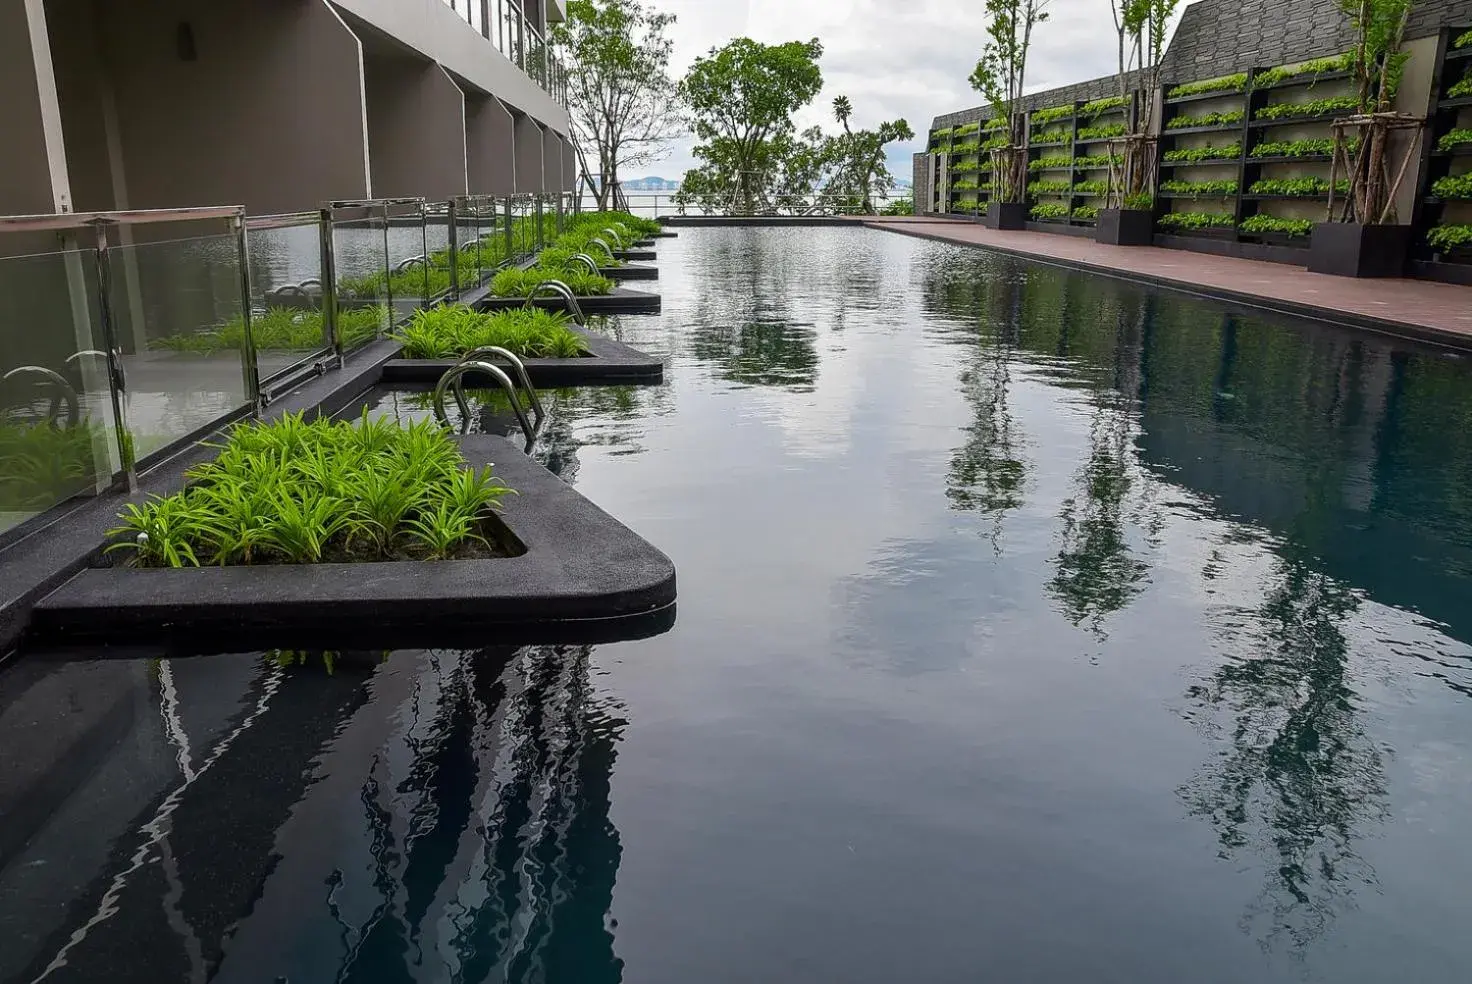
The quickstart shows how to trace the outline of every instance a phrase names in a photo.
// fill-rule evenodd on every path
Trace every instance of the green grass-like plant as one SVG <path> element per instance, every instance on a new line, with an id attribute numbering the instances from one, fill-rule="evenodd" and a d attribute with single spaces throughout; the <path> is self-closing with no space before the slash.
<path id="1" fill-rule="evenodd" d="M 1427 234 L 1427 242 L 1438 251 L 1444 252 L 1459 249 L 1472 248 L 1472 224 L 1444 224 L 1432 228 Z"/>
<path id="2" fill-rule="evenodd" d="M 320 310 L 271 307 L 251 318 L 252 337 L 258 351 L 314 350 L 326 344 L 323 314 Z M 244 320 L 238 317 L 212 330 L 166 336 L 148 341 L 150 349 L 211 355 L 224 351 L 240 351 L 244 343 Z M 340 308 L 338 312 L 339 331 L 345 347 L 352 347 L 375 336 L 381 326 L 387 323 L 388 311 L 383 305 L 357 309 Z"/>
<path id="3" fill-rule="evenodd" d="M 56 426 L 49 422 L 29 423 L 0 423 L 0 512 L 32 512 L 47 509 L 93 485 L 98 468 L 106 466 L 97 460 L 97 448 L 115 444 L 113 433 L 102 425 L 83 420 L 78 426 Z"/>
<path id="4" fill-rule="evenodd" d="M 1072 209 L 1071 216 L 1076 219 L 1085 220 L 1097 220 L 1099 211 L 1098 207 L 1093 205 L 1079 205 Z"/>
<path id="5" fill-rule="evenodd" d="M 1038 126 L 1064 119 L 1072 118 L 1075 108 L 1071 105 L 1060 105 L 1033 111 L 1030 115 L 1031 123 Z"/>
<path id="6" fill-rule="evenodd" d="M 1176 149 L 1168 151 L 1162 156 L 1165 162 L 1196 162 L 1218 160 L 1231 160 L 1241 157 L 1241 143 L 1233 143 L 1228 145 L 1218 146 L 1207 145 L 1201 147 Z"/>
<path id="7" fill-rule="evenodd" d="M 1107 194 L 1109 186 L 1107 181 L 1101 180 L 1083 180 L 1074 182 L 1073 193 L 1077 195 L 1095 197 Z"/>
<path id="8" fill-rule="evenodd" d="M 590 274 L 584 269 L 534 267 L 529 269 L 511 267 L 501 271 L 491 280 L 490 293 L 499 297 L 528 297 L 538 285 L 549 280 L 561 280 L 578 296 L 605 296 L 613 291 L 615 284 L 611 279 Z"/>
<path id="9" fill-rule="evenodd" d="M 1352 111 L 1358 108 L 1357 98 L 1349 96 L 1343 96 L 1314 100 L 1301 103 L 1278 103 L 1265 106 L 1257 111 L 1254 118 L 1260 120 L 1280 120 L 1317 117 L 1337 113 Z"/>
<path id="10" fill-rule="evenodd" d="M 1235 223 L 1235 217 L 1228 213 L 1206 212 L 1169 212 L 1158 217 L 1157 223 L 1165 227 L 1188 230 L 1197 230 L 1217 228 L 1231 228 Z"/>
<path id="11" fill-rule="evenodd" d="M 1229 93 L 1243 91 L 1249 78 L 1246 73 L 1238 73 L 1211 79 L 1195 81 L 1175 86 L 1168 90 L 1166 98 L 1175 98 L 1212 93 Z"/>
<path id="12" fill-rule="evenodd" d="M 1046 155 L 1029 162 L 1029 170 L 1057 169 L 1068 168 L 1074 165 L 1074 158 L 1063 155 Z"/>
<path id="13" fill-rule="evenodd" d="M 1304 157 L 1327 156 L 1333 152 L 1333 140 L 1328 138 L 1309 138 L 1290 141 L 1263 141 L 1254 146 L 1248 155 L 1253 158 L 1276 157 Z"/>
<path id="14" fill-rule="evenodd" d="M 978 190 L 978 181 L 971 179 L 963 179 L 952 182 L 950 186 L 952 191 L 974 191 Z"/>
<path id="15" fill-rule="evenodd" d="M 1079 128 L 1076 135 L 1076 140 L 1081 142 L 1108 139 L 1124 135 L 1126 128 L 1123 122 L 1100 124 Z"/>
<path id="16" fill-rule="evenodd" d="M 1295 237 L 1309 236 L 1313 227 L 1313 222 L 1309 220 L 1286 218 L 1263 214 L 1255 214 L 1244 219 L 1238 227 L 1241 232 L 1252 234 L 1273 233 L 1283 233 Z"/>
<path id="17" fill-rule="evenodd" d="M 1160 191 L 1176 196 L 1186 196 L 1194 198 L 1221 198 L 1235 195 L 1238 190 L 1238 182 L 1234 180 L 1212 180 L 1202 181 L 1168 180 L 1161 183 Z"/>
<path id="18" fill-rule="evenodd" d="M 1472 69 L 1469 69 L 1464 75 L 1462 79 L 1450 87 L 1447 94 L 1449 98 L 1460 98 L 1472 96 Z"/>
<path id="19" fill-rule="evenodd" d="M 1030 214 L 1032 218 L 1040 220 L 1062 218 L 1068 216 L 1069 212 L 1068 206 L 1061 203 L 1051 202 L 1033 204 Z"/>
<path id="20" fill-rule="evenodd" d="M 1472 144 L 1472 128 L 1456 128 L 1438 138 L 1437 149 L 1441 151 L 1451 151 L 1463 144 Z"/>
<path id="21" fill-rule="evenodd" d="M 366 412 L 357 424 L 289 415 L 270 423 L 246 423 L 233 428 L 215 460 L 189 470 L 184 491 L 125 507 L 107 552 L 124 552 L 139 567 L 161 567 L 418 559 L 435 560 L 493 553 L 482 526 L 510 489 L 494 477 L 490 468 L 466 469 L 458 447 L 444 428 L 429 420 L 403 427 L 385 420 L 370 420 Z"/>
<path id="22" fill-rule="evenodd" d="M 1188 115 L 1175 116 L 1166 122 L 1166 129 L 1182 129 L 1212 126 L 1226 126 L 1240 123 L 1244 115 L 1242 111 L 1224 111 L 1206 113 L 1194 116 Z"/>
<path id="23" fill-rule="evenodd" d="M 1091 119 L 1108 112 L 1122 109 L 1128 104 L 1128 99 L 1123 96 L 1113 96 L 1093 100 L 1080 107 L 1076 114 L 1081 118 Z"/>
<path id="24" fill-rule="evenodd" d="M 1434 196 L 1444 199 L 1472 199 L 1472 171 L 1460 174 L 1445 176 L 1432 183 L 1431 192 Z"/>
<path id="25" fill-rule="evenodd" d="M 1330 186 L 1327 179 L 1315 176 L 1301 176 L 1303 177 L 1262 179 L 1253 183 L 1248 190 L 1250 194 L 1273 195 L 1293 197 L 1311 197 L 1325 195 L 1329 192 Z M 1335 181 L 1335 190 L 1337 194 L 1348 194 L 1349 185 L 1347 180 Z"/>
<path id="26" fill-rule="evenodd" d="M 570 328 L 567 314 L 536 308 L 479 313 L 461 304 L 417 311 L 410 321 L 389 336 L 404 346 L 404 357 L 412 359 L 443 359 L 456 358 L 474 349 L 486 346 L 500 346 L 523 358 L 579 358 L 588 352 L 583 338 Z"/>
<path id="27" fill-rule="evenodd" d="M 1252 81 L 1254 89 L 1278 85 L 1289 80 L 1312 75 L 1316 81 L 1318 76 L 1345 71 L 1351 68 L 1353 56 L 1350 52 L 1341 55 L 1311 60 L 1295 66 L 1280 66 L 1264 70 L 1254 76 Z"/>

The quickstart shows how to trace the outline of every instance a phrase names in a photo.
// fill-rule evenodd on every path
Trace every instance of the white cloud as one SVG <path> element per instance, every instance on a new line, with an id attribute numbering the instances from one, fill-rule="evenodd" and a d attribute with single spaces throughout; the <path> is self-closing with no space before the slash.
<path id="1" fill-rule="evenodd" d="M 966 82 L 982 47 L 984 25 L 978 0 L 646 0 L 648 4 L 676 15 L 674 72 L 680 76 L 695 58 L 739 35 L 770 43 L 819 37 L 826 49 L 821 64 L 826 85 L 816 102 L 799 116 L 799 124 L 831 126 L 830 101 L 840 94 L 851 97 L 858 125 L 867 127 L 901 116 L 921 135 L 935 115 L 981 104 L 981 98 Z M 1051 0 L 1048 21 L 1037 28 L 1029 64 L 1028 91 L 1037 91 L 1109 74 L 1116 69 L 1115 37 L 1109 6 L 1105 0 Z M 676 179 L 691 165 L 689 140 L 679 142 L 669 158 L 648 168 L 648 173 Z M 910 145 L 892 145 L 889 161 L 897 177 L 908 177 L 910 155 L 923 147 L 923 136 Z"/>

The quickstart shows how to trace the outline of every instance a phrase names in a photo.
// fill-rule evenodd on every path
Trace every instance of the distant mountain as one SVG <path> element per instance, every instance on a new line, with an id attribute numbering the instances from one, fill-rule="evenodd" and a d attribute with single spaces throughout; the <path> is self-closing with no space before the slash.
<path id="1" fill-rule="evenodd" d="M 622 186 L 625 191 L 656 192 L 677 191 L 680 187 L 680 182 L 670 180 L 655 176 L 622 181 Z"/>

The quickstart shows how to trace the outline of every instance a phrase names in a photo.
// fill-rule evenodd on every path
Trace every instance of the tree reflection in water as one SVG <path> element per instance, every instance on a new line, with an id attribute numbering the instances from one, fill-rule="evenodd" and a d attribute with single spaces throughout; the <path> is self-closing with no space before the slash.
<path id="1" fill-rule="evenodd" d="M 1355 842 L 1388 816 L 1387 782 L 1381 753 L 1358 718 L 1358 696 L 1347 679 L 1349 647 L 1341 626 L 1359 607 L 1362 599 L 1343 584 L 1315 569 L 1314 561 L 1289 545 L 1277 565 L 1271 590 L 1232 646 L 1238 651 L 1204 683 L 1190 689 L 1191 716 L 1209 737 L 1231 745 L 1179 790 L 1192 815 L 1206 818 L 1217 828 L 1220 857 L 1235 860 L 1245 851 L 1259 854 L 1270 872 L 1261 895 L 1244 916 L 1243 929 L 1257 935 L 1265 949 L 1285 944 L 1298 951 L 1323 934 L 1339 910 L 1352 906 L 1356 890 L 1377 883 L 1374 869 L 1357 853 Z"/>

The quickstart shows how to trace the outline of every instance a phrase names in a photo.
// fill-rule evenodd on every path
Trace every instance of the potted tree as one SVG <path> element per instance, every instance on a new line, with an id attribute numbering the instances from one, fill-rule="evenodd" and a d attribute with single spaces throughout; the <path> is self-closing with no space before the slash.
<path id="1" fill-rule="evenodd" d="M 1357 104 L 1356 115 L 1333 121 L 1333 147 L 1329 183 L 1328 221 L 1314 225 L 1307 268 L 1313 272 L 1356 277 L 1391 277 L 1403 274 L 1412 242 L 1412 227 L 1399 222 L 1394 199 L 1417 151 L 1426 120 L 1391 109 L 1405 57 L 1400 49 L 1413 0 L 1337 0 L 1342 11 L 1349 19 L 1355 39 L 1349 57 Z M 1339 175 L 1348 175 L 1349 193 L 1340 199 L 1333 192 Z"/>
<path id="2" fill-rule="evenodd" d="M 1148 245 L 1152 242 L 1154 221 L 1154 193 L 1157 177 L 1157 159 L 1154 123 L 1160 91 L 1160 68 L 1170 20 L 1180 0 L 1114 0 L 1112 7 L 1117 34 L 1119 98 L 1125 108 L 1127 133 L 1122 137 L 1109 143 L 1109 177 L 1105 205 L 1100 211 L 1096 227 L 1096 241 L 1113 245 Z M 1132 88 L 1137 93 L 1131 107 Z"/>
<path id="3" fill-rule="evenodd" d="M 1028 212 L 1026 193 L 1028 171 L 1025 121 L 1019 106 L 1025 77 L 1026 63 L 1034 27 L 1047 19 L 1046 0 L 984 0 L 987 40 L 969 81 L 972 87 L 985 96 L 993 111 L 993 119 L 1002 121 L 995 136 L 988 141 L 992 170 L 992 192 L 985 223 L 995 229 L 1013 230 L 1025 228 Z"/>

